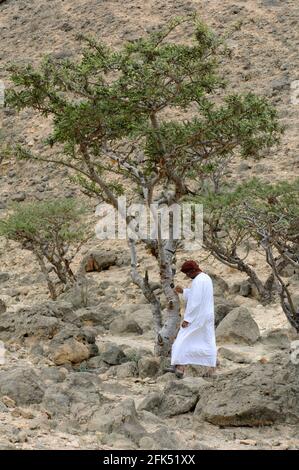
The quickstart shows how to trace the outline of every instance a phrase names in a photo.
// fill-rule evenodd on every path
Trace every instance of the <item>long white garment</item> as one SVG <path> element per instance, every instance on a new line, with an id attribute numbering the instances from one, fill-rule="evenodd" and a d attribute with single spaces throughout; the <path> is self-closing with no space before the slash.
<path id="1" fill-rule="evenodd" d="M 211 278 L 206 274 L 201 271 L 192 281 L 191 288 L 184 289 L 183 294 L 184 299 L 187 301 L 184 318 L 190 324 L 185 328 L 180 328 L 176 339 L 172 346 L 171 365 L 185 365 L 189 364 L 215 367 L 217 351 L 215 337 L 214 314 L 213 286 Z"/>

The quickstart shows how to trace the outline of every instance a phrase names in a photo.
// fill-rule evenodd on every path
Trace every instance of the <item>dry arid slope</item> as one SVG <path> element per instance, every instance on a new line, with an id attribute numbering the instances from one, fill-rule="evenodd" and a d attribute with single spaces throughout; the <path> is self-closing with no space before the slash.
<path id="1" fill-rule="evenodd" d="M 89 274 L 91 303 L 89 309 L 72 311 L 69 297 L 57 314 L 58 322 L 71 337 L 71 328 L 78 316 L 83 318 L 83 328 L 95 328 L 100 355 L 82 361 L 74 370 L 68 363 L 58 365 L 51 355 L 51 338 L 42 335 L 36 337 L 28 330 L 30 322 L 16 325 L 25 339 L 21 346 L 9 336 L 10 318 L 19 318 L 31 308 L 29 318 L 40 317 L 42 308 L 33 306 L 48 300 L 46 286 L 30 253 L 0 239 L 0 297 L 8 307 L 0 322 L 0 332 L 7 343 L 6 361 L 0 370 L 0 448 L 59 449 L 150 448 L 223 448 L 228 449 L 267 448 L 299 448 L 298 426 L 290 415 L 286 421 L 280 418 L 285 412 L 285 404 L 273 396 L 281 411 L 272 410 L 274 425 L 258 427 L 252 422 L 243 427 L 233 418 L 238 415 L 238 406 L 245 406 L 238 394 L 237 383 L 244 380 L 244 395 L 256 384 L 265 383 L 265 387 L 252 398 L 267 407 L 274 390 L 288 398 L 290 410 L 299 406 L 292 394 L 298 384 L 292 376 L 280 376 L 280 354 L 286 353 L 292 333 L 277 302 L 265 307 L 253 297 L 233 294 L 232 286 L 245 278 L 198 252 L 191 255 L 201 261 L 203 268 L 223 278 L 228 286 L 219 283 L 216 303 L 232 308 L 235 304 L 247 307 L 259 327 L 261 337 L 253 344 L 231 344 L 223 346 L 217 378 L 204 381 L 191 370 L 181 386 L 168 375 L 157 375 L 158 367 L 152 355 L 153 339 L 150 311 L 141 295 L 130 282 L 128 265 L 112 266 L 108 271 Z M 255 174 L 267 180 L 291 179 L 299 175 L 298 134 L 299 101 L 292 88 L 299 78 L 298 38 L 298 2 L 285 0 L 137 1 L 65 0 L 0 0 L 0 79 L 8 86 L 10 81 L 6 69 L 9 62 L 38 64 L 44 53 L 60 57 L 76 57 L 81 48 L 74 36 L 79 32 L 92 35 L 117 48 L 122 42 L 145 34 L 175 15 L 184 15 L 195 10 L 218 34 L 225 35 L 232 52 L 231 60 L 223 64 L 224 74 L 229 78 L 231 90 L 252 91 L 267 96 L 277 107 L 281 121 L 287 127 L 281 143 L 270 151 L 260 162 L 236 162 L 231 177 L 240 182 Z M 81 194 L 68 179 L 67 172 L 49 166 L 45 167 L 5 160 L 0 165 L 0 216 L 4 216 L 11 201 L 40 200 L 58 195 L 70 197 Z M 49 131 L 49 122 L 35 118 L 29 110 L 18 115 L 8 108 L 0 109 L 0 137 L 12 142 L 21 139 L 37 151 L 40 147 L 39 139 Z M 78 261 L 89 249 L 118 250 L 126 257 L 126 247 L 120 243 L 92 241 L 79 254 Z M 224 412 L 232 418 L 228 427 L 219 426 L 220 414 L 216 404 L 224 397 L 228 405 Z M 141 261 L 155 279 L 154 261 L 143 252 Z M 263 276 L 267 274 L 257 253 L 251 260 Z M 216 406 L 206 401 L 204 389 L 211 386 Z M 201 420 L 201 407 L 208 409 L 213 419 Z M 190 253 L 179 252 L 178 262 L 190 257 Z M 114 322 L 118 313 L 124 321 L 124 327 Z M 121 409 L 109 413 L 105 406 L 112 409 L 121 402 Z M 289 279 L 298 288 L 298 274 Z M 121 427 L 123 412 L 129 428 Z M 225 378 L 228 373 L 236 374 L 227 379 L 231 384 L 230 391 Z M 126 323 L 129 318 L 142 328 L 143 333 L 132 323 Z M 71 322 L 64 325 L 61 315 L 65 315 Z M 105 322 L 97 322 L 97 316 L 105 316 Z M 188 39 L 186 30 L 178 40 Z M 20 397 L 16 391 L 16 380 L 20 385 Z M 282 388 L 290 380 L 290 390 Z M 177 281 L 184 284 L 183 278 L 178 274 Z M 168 410 L 172 408 L 176 411 L 172 417 Z M 156 395 L 164 396 L 161 404 Z M 262 412 L 257 407 L 254 411 L 257 415 Z M 222 379 L 225 386 L 221 397 Z M 271 336 L 271 330 L 280 330 Z M 199 389 L 202 402 L 198 402 Z"/>

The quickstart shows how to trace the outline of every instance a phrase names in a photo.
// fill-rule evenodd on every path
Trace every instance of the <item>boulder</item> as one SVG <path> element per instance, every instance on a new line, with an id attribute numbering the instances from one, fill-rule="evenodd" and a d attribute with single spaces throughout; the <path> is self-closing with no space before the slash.
<path id="1" fill-rule="evenodd" d="M 228 348 L 223 347 L 219 347 L 221 348 L 218 348 L 218 355 L 233 362 L 238 363 L 250 364 L 252 361 L 249 356 L 241 352 L 235 351 Z"/>
<path id="2" fill-rule="evenodd" d="M 45 384 L 46 385 L 63 382 L 68 374 L 68 370 L 62 367 L 54 367 L 56 366 L 51 367 L 47 366 L 40 369 L 39 368 L 39 373 L 41 378 Z"/>
<path id="3" fill-rule="evenodd" d="M 139 375 L 142 378 L 151 377 L 155 377 L 159 371 L 159 367 L 160 363 L 158 358 L 149 356 L 145 356 L 147 357 L 143 357 L 138 361 L 138 365 Z"/>
<path id="4" fill-rule="evenodd" d="M 127 317 L 137 322 L 140 327 L 142 328 L 143 332 L 149 331 L 153 329 L 153 317 L 152 310 L 150 304 L 129 304 L 122 307 Z"/>
<path id="5" fill-rule="evenodd" d="M 0 372 L 0 397 L 7 396 L 15 401 L 17 405 L 28 405 L 37 403 L 41 403 L 44 395 L 44 384 L 33 368 L 25 368 L 20 366 L 12 370 Z"/>
<path id="6" fill-rule="evenodd" d="M 72 311 L 70 305 L 64 302 L 44 302 L 46 303 L 37 304 L 30 307 L 22 307 L 15 313 L 6 314 L 1 319 L 1 324 L 0 331 L 6 332 L 6 338 L 12 337 L 15 339 L 21 339 L 33 336 L 36 338 L 50 339 L 63 327 L 65 316 L 69 315 Z"/>
<path id="7" fill-rule="evenodd" d="M 111 365 L 118 365 L 122 363 L 127 362 L 127 358 L 123 351 L 117 344 L 109 342 L 104 344 L 100 347 L 99 353 L 101 358 L 106 364 Z"/>
<path id="8" fill-rule="evenodd" d="M 107 369 L 108 368 L 107 364 L 102 360 L 101 356 L 98 356 L 98 355 L 88 359 L 88 360 L 86 364 L 87 368 L 90 369 L 99 369 L 104 367 L 105 365 Z"/>
<path id="9" fill-rule="evenodd" d="M 272 330 L 265 336 L 261 339 L 262 343 L 268 346 L 270 346 L 278 350 L 289 350 L 290 348 L 290 341 L 286 330 L 280 329 L 275 329 L 277 330 Z"/>
<path id="10" fill-rule="evenodd" d="M 43 406 L 49 411 L 52 416 L 69 416 L 76 421 L 80 423 L 86 423 L 106 400 L 99 391 L 100 385 L 100 380 L 96 374 L 85 372 L 74 372 L 69 374 L 63 382 L 51 385 L 46 389 L 43 401 Z"/>
<path id="11" fill-rule="evenodd" d="M 113 320 L 110 324 L 109 328 L 112 334 L 119 334 L 130 333 L 139 334 L 139 335 L 143 334 L 143 330 L 142 329 L 136 321 L 125 316 L 119 316 L 119 317 Z"/>
<path id="12" fill-rule="evenodd" d="M 84 309 L 77 310 L 76 315 L 76 324 L 78 325 L 82 324 L 87 324 L 95 326 L 102 326 L 106 329 L 108 329 L 112 321 L 117 318 L 119 314 L 117 310 L 116 310 L 108 304 L 102 303 L 93 307 L 89 307 Z"/>
<path id="13" fill-rule="evenodd" d="M 263 364 L 257 363 L 217 377 L 209 388 L 203 390 L 194 413 L 195 419 L 202 419 L 218 426 L 262 426 L 285 422 L 294 424 L 299 423 L 299 367 L 286 360 L 281 363 L 276 359 L 275 362 Z"/>
<path id="14" fill-rule="evenodd" d="M 99 410 L 94 413 L 88 425 L 88 429 L 91 431 L 98 431 L 110 434 L 113 433 L 117 433 L 123 435 L 127 438 L 132 440 L 134 443 L 138 444 L 141 438 L 147 435 L 145 428 L 140 424 L 137 412 L 135 406 L 134 400 L 129 398 L 124 400 L 120 403 L 113 406 L 113 403 L 106 404 Z"/>
<path id="15" fill-rule="evenodd" d="M 158 428 L 154 432 L 150 433 L 148 437 L 152 440 L 150 441 L 145 441 L 141 438 L 139 442 L 140 449 L 145 442 L 150 442 L 152 441 L 156 443 L 154 449 L 163 450 L 178 450 L 186 449 L 186 447 L 180 438 L 179 434 L 174 431 L 169 429 L 167 426 L 163 425 Z"/>
<path id="16" fill-rule="evenodd" d="M 244 307 L 238 307 L 234 309 L 221 321 L 216 330 L 216 337 L 218 342 L 232 342 L 238 343 L 253 344 L 259 339 L 260 335 L 259 328 L 257 324 L 252 317 L 248 309 Z"/>
<path id="17" fill-rule="evenodd" d="M 219 324 L 226 316 L 231 310 L 238 307 L 238 304 L 232 301 L 227 300 L 223 298 L 224 297 L 220 298 L 215 297 L 215 326 L 217 327 Z"/>
<path id="18" fill-rule="evenodd" d="M 105 252 L 97 251 L 93 251 L 87 254 L 83 259 L 81 263 L 81 267 L 83 271 L 88 272 L 92 272 L 96 271 L 99 272 L 108 269 L 116 264 L 117 257 L 117 253 L 113 251 L 103 251 Z"/>
<path id="19" fill-rule="evenodd" d="M 215 274 L 208 272 L 206 273 L 211 277 L 213 284 L 213 288 L 214 296 L 216 296 L 223 297 L 226 292 L 228 292 L 229 288 L 229 287 L 226 281 L 222 278 L 216 274 Z"/>
<path id="20" fill-rule="evenodd" d="M 137 377 L 138 375 L 138 369 L 135 362 L 127 362 L 116 367 L 116 374 L 117 378 L 121 379 L 131 377 Z"/>
<path id="21" fill-rule="evenodd" d="M 181 380 L 173 380 L 167 383 L 164 388 L 163 393 L 159 392 L 153 392 L 147 395 L 141 402 L 138 407 L 140 411 L 144 410 L 152 412 L 158 416 L 167 417 L 175 416 L 189 412 L 193 410 L 199 398 L 202 389 L 209 385 L 203 378 L 188 378 Z"/>
<path id="22" fill-rule="evenodd" d="M 56 347 L 51 357 L 51 358 L 56 365 L 60 365 L 70 363 L 76 364 L 88 359 L 90 355 L 89 350 L 86 345 L 83 344 L 73 338 L 67 340 L 64 344 L 60 345 L 56 350 Z"/>
<path id="23" fill-rule="evenodd" d="M 73 325 L 68 325 L 55 335 L 51 342 L 47 347 L 47 354 L 56 365 L 71 364 L 77 364 L 90 358 L 98 353 L 98 349 L 95 343 L 96 331 L 92 328 L 84 327 L 80 329 Z"/>

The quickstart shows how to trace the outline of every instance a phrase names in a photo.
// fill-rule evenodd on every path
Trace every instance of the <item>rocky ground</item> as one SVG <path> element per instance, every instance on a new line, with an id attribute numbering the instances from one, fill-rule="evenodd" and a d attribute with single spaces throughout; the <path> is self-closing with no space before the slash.
<path id="1" fill-rule="evenodd" d="M 202 267 L 214 277 L 218 353 L 220 364 L 214 377 L 203 379 L 201 369 L 189 368 L 183 380 L 175 379 L 172 374 L 163 374 L 164 363 L 153 356 L 154 336 L 149 305 L 130 282 L 127 248 L 119 242 L 90 241 L 77 256 L 75 269 L 86 254 L 96 250 L 100 260 L 109 259 L 110 269 L 88 274 L 88 304 L 83 306 L 80 292 L 75 291 L 61 296 L 56 303 L 49 301 L 45 283 L 30 252 L 19 248 L 16 244 L 0 239 L 0 339 L 5 345 L 5 362 L 0 367 L 0 449 L 179 449 L 299 449 L 299 367 L 290 361 L 290 343 L 297 338 L 287 323 L 277 300 L 267 306 L 260 304 L 245 277 L 199 252 L 178 252 L 178 263 L 190 257 L 198 259 Z M 59 57 L 76 57 L 80 50 L 74 35 L 79 31 L 96 35 L 116 47 L 125 39 L 129 40 L 154 28 L 176 14 L 184 14 L 195 10 L 218 32 L 227 35 L 233 59 L 223 64 L 223 71 L 232 78 L 230 89 L 253 90 L 265 95 L 277 106 L 281 120 L 287 127 L 282 142 L 258 163 L 249 160 L 233 165 L 231 177 L 240 181 L 257 174 L 266 179 L 292 178 L 298 174 L 298 105 L 292 98 L 292 85 L 298 78 L 298 13 L 295 1 L 264 0 L 232 1 L 143 1 L 133 0 L 128 2 L 87 0 L 69 1 L 8 0 L 0 2 L 0 79 L 9 84 L 6 68 L 9 61 L 38 64 L 44 52 Z M 58 195 L 72 197 L 79 194 L 64 172 L 50 166 L 43 168 L 4 160 L 0 166 L 0 216 L 4 216 L 10 201 L 40 200 Z M 39 138 L 48 132 L 50 123 L 35 118 L 28 110 L 19 115 L 5 108 L 2 114 L 2 136 L 12 141 L 21 138 L 35 150 L 40 148 Z M 142 251 L 140 261 L 142 269 L 147 268 L 153 281 L 157 281 L 154 260 Z M 297 292 L 299 285 L 299 274 L 287 268 L 283 274 Z M 250 261 L 263 279 L 268 273 L 256 252 Z M 186 281 L 178 274 L 177 282 L 184 285 Z"/>
<path id="2" fill-rule="evenodd" d="M 290 361 L 290 342 L 296 338 L 286 322 L 277 304 L 264 307 L 244 288 L 244 281 L 237 283 L 215 275 L 214 269 L 209 271 L 214 280 L 218 353 L 220 364 L 212 378 L 203 378 L 200 368 L 189 367 L 183 380 L 176 379 L 171 373 L 162 373 L 166 363 L 153 355 L 154 336 L 150 309 L 134 286 L 130 282 L 127 253 L 119 247 L 118 251 L 104 250 L 96 252 L 99 268 L 110 259 L 111 265 L 108 270 L 89 273 L 88 306 L 83 306 L 75 291 L 64 294 L 55 302 L 46 299 L 44 287 L 32 266 L 32 272 L 23 266 L 23 276 L 18 269 L 0 273 L 1 291 L 11 293 L 11 284 L 26 275 L 27 285 L 22 286 L 7 309 L 1 313 L 0 336 L 6 347 L 5 362 L 0 369 L 0 398 L 1 448 L 44 449 L 48 448 L 87 449 L 248 449 L 295 449 L 299 447 L 299 382 L 298 367 Z M 153 266 L 146 256 L 141 262 L 146 262 L 149 269 Z M 298 273 L 289 279 L 298 285 Z M 21 300 L 24 296 L 24 288 L 29 289 L 25 301 Z M 177 282 L 186 283 L 179 274 Z M 35 292 L 29 295 L 33 284 Z"/>

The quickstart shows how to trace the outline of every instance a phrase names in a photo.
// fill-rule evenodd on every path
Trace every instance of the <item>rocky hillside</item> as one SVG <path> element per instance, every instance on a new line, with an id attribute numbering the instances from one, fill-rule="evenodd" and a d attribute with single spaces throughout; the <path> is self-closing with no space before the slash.
<path id="1" fill-rule="evenodd" d="M 151 311 L 140 293 L 130 281 L 128 256 L 125 244 L 90 240 L 77 256 L 77 265 L 88 252 L 96 253 L 98 270 L 88 273 L 88 304 L 84 306 L 77 290 L 62 295 L 57 302 L 49 301 L 45 282 L 30 252 L 19 248 L 16 244 L 0 238 L 0 339 L 5 347 L 5 357 L 0 356 L 0 449 L 43 449 L 187 449 L 298 449 L 299 397 L 298 366 L 290 360 L 291 341 L 297 338 L 286 321 L 278 302 L 264 307 L 259 303 L 244 276 L 198 252 L 192 254 L 213 277 L 215 292 L 217 339 L 220 364 L 214 377 L 204 378 L 201 370 L 189 367 L 185 379 L 179 380 L 163 372 L 164 362 L 154 356 Z M 157 27 L 173 16 L 195 11 L 220 34 L 226 36 L 233 56 L 223 64 L 223 73 L 231 78 L 231 90 L 252 90 L 269 98 L 277 107 L 281 121 L 287 127 L 281 143 L 257 163 L 250 160 L 235 164 L 231 177 L 239 181 L 256 174 L 267 180 L 291 179 L 298 175 L 298 104 L 292 88 L 298 79 L 298 15 L 297 2 L 290 0 L 203 1 L 199 0 L 128 1 L 68 0 L 0 0 L 0 80 L 10 85 L 6 68 L 9 62 L 38 64 L 44 53 L 60 57 L 76 57 L 81 51 L 75 36 L 78 32 L 94 35 L 116 48 L 125 40 L 133 39 Z M 72 197 L 80 194 L 69 180 L 67 171 L 4 160 L 0 165 L 0 216 L 4 215 L 11 201 L 43 200 L 58 195 Z M 0 137 L 8 141 L 21 140 L 37 151 L 40 147 L 40 139 L 49 131 L 49 122 L 38 119 L 27 110 L 18 115 L 8 108 L 2 108 Z M 153 259 L 144 251 L 139 262 L 148 269 L 152 280 L 158 279 Z M 299 274 L 290 268 L 283 273 L 295 292 L 299 287 Z M 263 278 L 268 274 L 256 252 L 250 261 Z M 181 251 L 178 255 L 178 264 L 191 254 Z M 189 40 L 187 29 L 179 39 Z M 179 274 L 176 281 L 184 285 L 184 278 Z"/>

